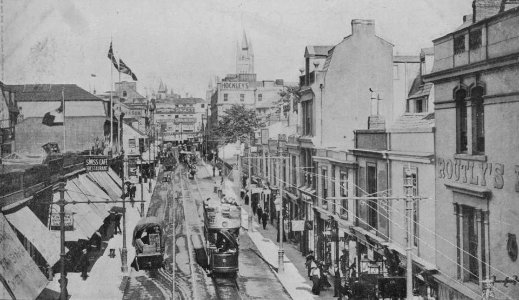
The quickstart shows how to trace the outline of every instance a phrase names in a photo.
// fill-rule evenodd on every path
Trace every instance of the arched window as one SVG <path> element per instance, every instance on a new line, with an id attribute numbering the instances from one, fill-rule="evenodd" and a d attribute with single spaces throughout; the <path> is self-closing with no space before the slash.
<path id="1" fill-rule="evenodd" d="M 467 133 L 467 106 L 465 100 L 467 94 L 464 89 L 459 89 L 461 90 L 456 91 L 455 95 L 456 111 L 456 129 L 457 153 L 466 153 L 468 149 L 467 148 L 468 144 Z"/>
<path id="2" fill-rule="evenodd" d="M 484 107 L 483 103 L 484 87 L 478 86 L 473 88 L 471 93 L 471 97 L 472 115 L 471 113 L 472 121 L 472 136 L 473 154 L 483 154 L 485 151 L 485 144 L 484 121 Z"/>

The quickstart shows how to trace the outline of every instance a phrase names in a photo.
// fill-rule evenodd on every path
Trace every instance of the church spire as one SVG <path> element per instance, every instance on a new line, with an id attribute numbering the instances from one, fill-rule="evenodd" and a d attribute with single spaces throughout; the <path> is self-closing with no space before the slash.
<path id="1" fill-rule="evenodd" d="M 242 44 L 242 50 L 247 50 L 249 49 L 249 45 L 247 39 L 246 33 L 244 29 L 243 31 Z"/>

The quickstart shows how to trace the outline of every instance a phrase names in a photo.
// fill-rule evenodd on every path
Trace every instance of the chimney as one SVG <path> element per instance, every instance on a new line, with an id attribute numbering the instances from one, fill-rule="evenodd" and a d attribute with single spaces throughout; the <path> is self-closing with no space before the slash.
<path id="1" fill-rule="evenodd" d="M 473 21 L 474 23 L 490 17 L 497 14 L 501 11 L 501 8 L 503 0 L 474 0 L 472 4 L 473 12 Z"/>
<path id="2" fill-rule="evenodd" d="M 375 20 L 374 20 L 355 19 L 351 21 L 352 31 L 352 35 L 360 34 L 363 35 L 375 35 Z"/>

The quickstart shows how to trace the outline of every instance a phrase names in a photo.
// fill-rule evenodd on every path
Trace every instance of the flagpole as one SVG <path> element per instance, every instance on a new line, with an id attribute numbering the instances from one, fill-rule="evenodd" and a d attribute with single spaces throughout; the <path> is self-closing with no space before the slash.
<path id="1" fill-rule="evenodd" d="M 114 88 L 113 85 L 113 75 L 112 60 L 113 62 L 112 58 L 110 62 L 111 80 L 110 100 L 110 144 L 112 155 L 113 156 L 114 147 L 113 146 L 113 94 L 112 96 Z M 112 47 L 112 36 L 111 39 L 111 44 L 110 44 Z"/>
<path id="2" fill-rule="evenodd" d="M 118 124 L 119 128 L 118 134 L 119 134 L 118 138 L 120 147 L 121 150 L 123 145 L 122 141 L 122 137 L 123 138 L 120 132 L 121 132 L 122 124 L 122 120 L 121 116 L 122 110 L 121 98 L 119 96 L 119 110 L 120 108 L 119 120 Z M 118 72 L 119 82 L 119 87 L 121 83 L 121 82 L 120 61 L 119 64 Z"/>
<path id="3" fill-rule="evenodd" d="M 66 118 L 65 109 L 65 105 L 64 90 L 64 86 L 62 89 L 62 98 L 63 116 L 63 153 L 66 153 L 66 125 L 65 116 Z"/>

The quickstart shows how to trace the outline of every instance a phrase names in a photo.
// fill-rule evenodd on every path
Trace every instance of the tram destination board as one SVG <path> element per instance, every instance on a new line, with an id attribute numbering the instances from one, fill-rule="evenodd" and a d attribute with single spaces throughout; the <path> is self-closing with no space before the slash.
<path id="1" fill-rule="evenodd" d="M 85 161 L 85 167 L 87 172 L 97 172 L 108 171 L 108 157 L 104 156 L 88 156 Z"/>

